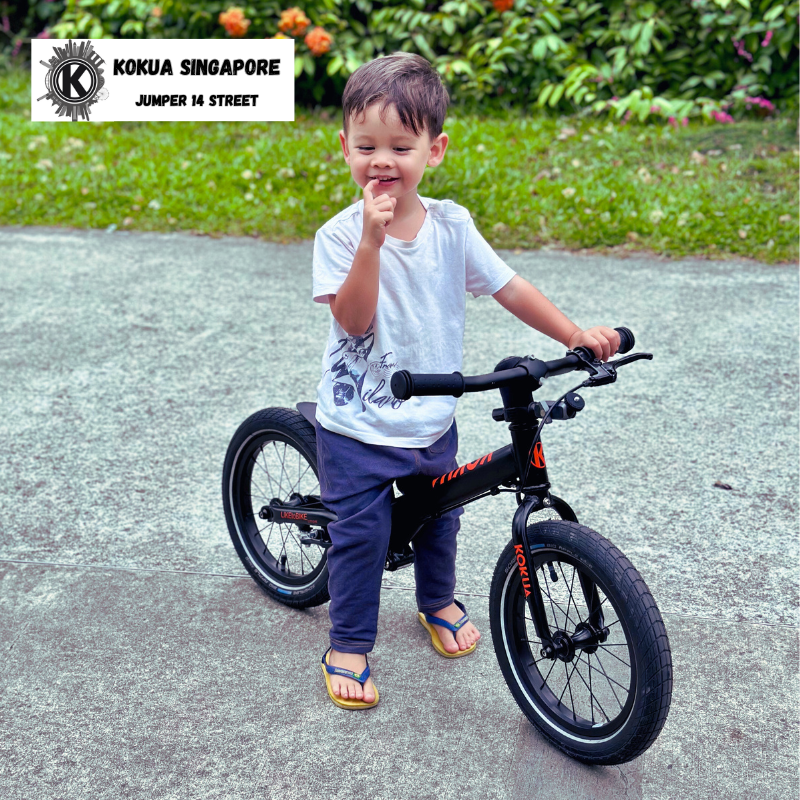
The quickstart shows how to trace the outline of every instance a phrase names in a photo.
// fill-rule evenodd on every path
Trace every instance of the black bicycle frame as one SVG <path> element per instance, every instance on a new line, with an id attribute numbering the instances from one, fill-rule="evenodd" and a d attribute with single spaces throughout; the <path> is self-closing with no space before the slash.
<path id="1" fill-rule="evenodd" d="M 518 505 L 512 524 L 512 539 L 527 601 L 537 633 L 545 647 L 552 645 L 542 594 L 535 570 L 529 568 L 530 549 L 527 537 L 527 521 L 532 512 L 546 508 L 554 509 L 562 519 L 577 522 L 577 516 L 565 501 L 551 494 L 542 444 L 535 438 L 539 422 L 528 412 L 533 399 L 531 390 L 502 388 L 501 394 L 512 443 L 436 477 L 419 476 L 401 479 L 396 483 L 401 493 L 392 503 L 392 526 L 386 564 L 386 570 L 391 571 L 413 563 L 414 555 L 409 545 L 426 522 L 483 497 L 509 491 L 517 493 Z M 581 587 L 589 610 L 599 608 L 596 589 L 593 583 L 580 572 Z M 302 403 L 297 406 L 307 418 L 312 418 L 314 405 Z M 497 370 L 513 367 L 521 359 L 508 359 L 498 365 Z M 328 526 L 320 517 L 319 523 Z"/>
<path id="2" fill-rule="evenodd" d="M 510 420 L 511 444 L 435 478 L 415 479 L 404 486 L 403 480 L 397 483 L 403 494 L 394 501 L 392 508 L 392 527 L 387 570 L 410 563 L 411 559 L 402 557 L 415 536 L 426 522 L 451 510 L 488 495 L 494 495 L 504 490 L 516 492 L 519 503 L 512 522 L 512 541 L 527 602 L 537 634 L 545 647 L 553 646 L 542 594 L 535 570 L 529 567 L 530 546 L 527 537 L 527 522 L 532 512 L 552 507 L 563 520 L 577 522 L 576 515 L 567 503 L 549 492 L 550 486 L 542 444 L 536 437 L 538 423 L 528 411 L 533 400 L 531 389 L 500 389 L 503 401 L 505 418 Z M 599 600 L 594 583 L 580 572 L 580 581 L 587 607 L 596 613 L 589 615 L 593 621 L 599 613 Z M 497 366 L 497 371 L 514 367 L 519 359 L 508 359 Z"/>

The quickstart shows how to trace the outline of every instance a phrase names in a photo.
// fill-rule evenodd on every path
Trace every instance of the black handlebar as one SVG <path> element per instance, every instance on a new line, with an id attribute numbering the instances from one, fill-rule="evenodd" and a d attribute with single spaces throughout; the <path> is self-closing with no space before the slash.
<path id="1" fill-rule="evenodd" d="M 547 362 L 537 361 L 529 362 L 539 367 L 532 372 L 528 367 L 520 366 L 480 376 L 465 377 L 459 372 L 448 374 L 413 374 L 406 370 L 395 372 L 392 376 L 390 385 L 393 395 L 398 399 L 406 400 L 413 396 L 449 396 L 460 397 L 465 393 L 483 391 L 502 387 L 526 377 L 539 381 L 544 378 L 573 371 L 586 365 L 586 360 L 591 361 L 595 360 L 595 354 L 586 348 L 578 348 L 583 351 L 581 355 L 571 352 L 563 358 Z M 620 346 L 617 352 L 623 354 L 628 352 L 635 346 L 635 338 L 628 328 L 615 328 L 620 336 Z"/>
<path id="2" fill-rule="evenodd" d="M 620 335 L 620 346 L 617 352 L 618 353 L 624 354 L 632 350 L 635 345 L 635 338 L 630 329 L 623 327 L 613 329 Z"/>

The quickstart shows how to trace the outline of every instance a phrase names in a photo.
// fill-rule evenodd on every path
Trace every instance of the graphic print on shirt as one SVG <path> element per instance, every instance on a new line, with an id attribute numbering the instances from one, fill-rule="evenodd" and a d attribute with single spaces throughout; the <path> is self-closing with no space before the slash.
<path id="1" fill-rule="evenodd" d="M 363 336 L 348 336 L 338 340 L 337 345 L 330 353 L 330 359 L 338 358 L 331 367 L 333 397 L 335 405 L 342 406 L 354 401 L 357 395 L 360 402 L 362 411 L 366 410 L 366 403 L 382 407 L 388 404 L 393 409 L 399 408 L 404 401 L 393 397 L 388 387 L 388 381 L 398 365 L 393 359 L 391 351 L 370 360 L 374 342 L 374 333 L 372 323 Z M 369 385 L 364 387 L 369 376 Z"/>

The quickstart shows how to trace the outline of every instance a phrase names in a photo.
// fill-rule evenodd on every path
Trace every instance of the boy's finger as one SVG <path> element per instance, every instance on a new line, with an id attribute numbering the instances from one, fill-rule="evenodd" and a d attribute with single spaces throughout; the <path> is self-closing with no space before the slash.
<path id="1" fill-rule="evenodd" d="M 392 205 L 392 209 L 394 209 L 396 206 L 397 198 L 391 197 L 390 200 Z"/>
<path id="2" fill-rule="evenodd" d="M 600 342 L 596 336 L 592 336 L 587 345 L 592 351 L 597 359 L 603 360 L 603 348 Z"/>
<path id="3" fill-rule="evenodd" d="M 619 334 L 615 331 L 607 327 L 601 327 L 599 330 L 600 337 L 604 347 L 604 361 L 609 359 L 617 352 L 619 345 Z"/>
<path id="4" fill-rule="evenodd" d="M 374 196 L 372 190 L 373 184 L 379 183 L 379 179 L 373 179 L 366 184 L 364 188 L 364 194 L 365 200 L 374 201 Z"/>

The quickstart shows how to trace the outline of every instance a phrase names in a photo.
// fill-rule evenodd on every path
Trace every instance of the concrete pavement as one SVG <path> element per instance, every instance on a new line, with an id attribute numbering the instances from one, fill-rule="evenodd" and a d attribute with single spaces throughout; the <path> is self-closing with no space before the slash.
<path id="1" fill-rule="evenodd" d="M 409 571 L 390 575 L 383 595 L 380 637 L 371 662 L 383 701 L 365 715 L 342 713 L 328 701 L 318 663 L 326 644 L 327 610 L 292 611 L 264 597 L 244 572 L 228 539 L 218 490 L 225 447 L 237 424 L 258 408 L 313 398 L 329 312 L 310 301 L 310 243 L 283 246 L 245 239 L 0 227 L 0 609 L 0 795 L 6 798 L 283 798 L 371 796 L 377 798 L 795 798 L 798 790 L 797 632 L 798 294 L 796 269 L 745 262 L 666 261 L 641 257 L 624 260 L 554 252 L 500 253 L 579 324 L 625 324 L 656 359 L 626 367 L 616 385 L 583 392 L 588 407 L 573 423 L 549 425 L 545 441 L 553 489 L 572 504 L 582 521 L 611 538 L 642 573 L 665 616 L 676 671 L 672 711 L 660 738 L 646 755 L 620 768 L 590 768 L 570 761 L 544 743 L 515 705 L 496 666 L 490 641 L 487 596 L 492 569 L 510 534 L 511 497 L 479 502 L 465 513 L 458 565 L 458 590 L 486 636 L 475 657 L 451 662 L 436 657 L 415 618 Z M 483 373 L 509 354 L 562 355 L 562 348 L 519 324 L 488 297 L 469 301 L 464 373 Z M 486 393 L 459 401 L 460 461 L 499 447 L 507 433 L 489 417 L 499 398 Z"/>

